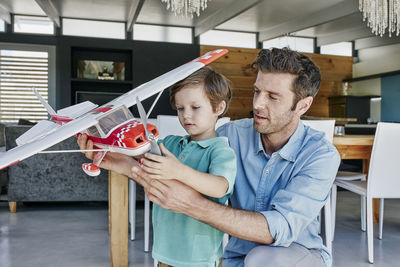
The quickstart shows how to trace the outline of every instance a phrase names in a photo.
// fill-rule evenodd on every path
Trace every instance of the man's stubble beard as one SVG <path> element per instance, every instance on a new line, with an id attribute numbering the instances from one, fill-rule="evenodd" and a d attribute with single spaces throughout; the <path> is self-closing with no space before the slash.
<path id="1" fill-rule="evenodd" d="M 283 130 L 293 121 L 294 113 L 292 110 L 289 110 L 283 114 L 280 115 L 273 120 L 272 121 L 267 119 L 264 124 L 256 123 L 255 119 L 253 125 L 255 130 L 261 134 L 265 134 L 266 135 L 275 133 L 280 132 Z"/>

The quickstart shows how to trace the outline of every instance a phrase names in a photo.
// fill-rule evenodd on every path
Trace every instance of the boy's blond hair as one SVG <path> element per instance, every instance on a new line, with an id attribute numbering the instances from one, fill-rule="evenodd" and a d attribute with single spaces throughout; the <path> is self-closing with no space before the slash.
<path id="1" fill-rule="evenodd" d="M 225 110 L 219 116 L 220 119 L 228 110 L 230 99 L 231 101 L 232 95 L 230 81 L 225 77 L 223 75 L 216 72 L 210 67 L 207 66 L 200 69 L 192 74 L 186 78 L 176 83 L 170 87 L 170 103 L 173 109 L 176 109 L 175 94 L 183 88 L 188 85 L 194 85 L 203 84 L 204 91 L 210 101 L 213 111 L 216 112 L 217 106 L 224 100 L 226 104 Z"/>

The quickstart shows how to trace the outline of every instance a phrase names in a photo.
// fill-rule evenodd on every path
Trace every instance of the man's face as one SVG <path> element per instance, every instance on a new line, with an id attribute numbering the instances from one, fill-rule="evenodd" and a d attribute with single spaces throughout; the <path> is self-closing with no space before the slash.
<path id="1" fill-rule="evenodd" d="M 294 80 L 296 76 L 292 74 L 284 73 L 275 73 L 259 71 L 254 86 L 253 108 L 254 116 L 254 127 L 256 131 L 262 134 L 271 134 L 284 131 L 290 123 L 295 123 L 296 110 L 292 111 L 291 109 L 294 103 L 295 95 L 292 89 Z"/>

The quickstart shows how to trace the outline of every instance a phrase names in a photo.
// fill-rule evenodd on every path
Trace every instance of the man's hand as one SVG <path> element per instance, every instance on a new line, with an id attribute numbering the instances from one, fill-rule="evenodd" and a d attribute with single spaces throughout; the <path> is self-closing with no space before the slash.
<path id="1" fill-rule="evenodd" d="M 147 177 L 151 179 L 175 179 L 180 180 L 180 175 L 182 171 L 186 166 L 183 164 L 161 143 L 160 145 L 160 149 L 164 156 L 161 156 L 153 154 L 147 153 L 144 155 L 145 157 L 142 161 L 143 167 L 142 165 L 143 170 L 147 173 Z"/>
<path id="2" fill-rule="evenodd" d="M 111 152 L 107 152 L 100 164 L 99 167 L 129 176 L 131 174 L 130 170 L 133 166 L 138 165 L 136 161 L 131 157 L 120 153 Z M 87 134 L 82 134 L 78 136 L 77 142 L 81 150 L 93 150 L 93 144 L 92 140 L 88 139 Z M 82 152 L 88 159 L 92 159 L 94 161 L 98 160 L 101 156 L 103 152 L 99 152 L 85 151 L 87 152 Z"/>
<path id="3" fill-rule="evenodd" d="M 150 175 L 140 168 L 135 166 L 132 170 L 131 176 L 137 181 L 142 184 L 147 195 L 150 201 L 151 201 L 166 209 L 179 213 L 183 213 L 189 215 L 193 205 L 203 198 L 200 193 L 199 193 L 190 187 L 176 180 L 159 180 L 150 178 Z"/>

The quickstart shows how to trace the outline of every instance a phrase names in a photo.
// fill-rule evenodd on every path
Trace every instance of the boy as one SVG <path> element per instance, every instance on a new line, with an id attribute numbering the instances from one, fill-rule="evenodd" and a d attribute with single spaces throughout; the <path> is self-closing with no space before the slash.
<path id="1" fill-rule="evenodd" d="M 215 128 L 216 121 L 226 112 L 231 96 L 231 90 L 228 82 L 225 78 L 208 67 L 204 67 L 170 88 L 170 103 L 177 111 L 180 123 L 189 135 L 183 136 L 168 136 L 160 142 L 160 149 L 164 156 L 146 154 L 142 162 L 142 168 L 154 179 L 175 179 L 190 186 L 202 194 L 219 203 L 224 203 L 232 192 L 236 171 L 236 161 L 234 152 L 229 146 L 227 138 L 223 137 L 216 137 Z M 159 266 L 216 266 L 222 254 L 222 241 L 223 233 L 212 227 L 185 215 L 172 212 L 154 204 L 153 209 L 153 228 L 154 232 L 153 257 L 159 261 Z"/>

